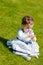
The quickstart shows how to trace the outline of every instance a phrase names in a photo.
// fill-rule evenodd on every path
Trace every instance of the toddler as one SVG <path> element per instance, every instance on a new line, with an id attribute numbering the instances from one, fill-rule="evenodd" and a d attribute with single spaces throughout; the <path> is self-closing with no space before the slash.
<path id="1" fill-rule="evenodd" d="M 39 54 L 39 46 L 36 41 L 36 37 L 34 33 L 32 27 L 33 29 L 34 23 L 34 21 L 32 17 L 28 16 L 24 16 L 22 20 L 22 24 L 21 22 L 22 26 L 23 27 L 18 30 L 18 34 L 17 37 L 12 40 L 7 41 L 7 45 L 8 47 L 13 49 L 13 53 L 18 54 L 16 55 L 21 55 L 22 56 L 28 60 L 32 59 L 31 58 L 31 56 L 33 56 L 37 58 L 38 58 Z"/>

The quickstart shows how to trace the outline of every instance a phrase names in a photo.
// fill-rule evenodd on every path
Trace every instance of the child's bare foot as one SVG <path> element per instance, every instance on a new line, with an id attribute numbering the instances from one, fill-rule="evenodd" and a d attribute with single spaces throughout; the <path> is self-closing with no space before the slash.
<path id="1" fill-rule="evenodd" d="M 30 59 L 31 61 L 31 57 L 30 57 L 25 58 L 29 61 Z"/>
<path id="2" fill-rule="evenodd" d="M 29 61 L 31 60 L 31 57 L 27 55 L 26 57 L 25 55 L 25 59 Z"/>

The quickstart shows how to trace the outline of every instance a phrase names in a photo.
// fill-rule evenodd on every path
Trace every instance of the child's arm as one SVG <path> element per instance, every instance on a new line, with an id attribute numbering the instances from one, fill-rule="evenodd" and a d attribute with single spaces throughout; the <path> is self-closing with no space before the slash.
<path id="1" fill-rule="evenodd" d="M 34 41 L 36 41 L 36 37 L 32 29 L 31 32 L 29 35 L 30 38 Z"/>
<path id="2" fill-rule="evenodd" d="M 32 40 L 35 41 L 37 40 L 35 34 L 34 37 L 33 36 Z"/>
<path id="3" fill-rule="evenodd" d="M 36 41 L 36 36 L 34 34 L 30 34 L 30 38 L 34 41 Z"/>
<path id="4" fill-rule="evenodd" d="M 28 34 L 24 34 L 21 29 L 20 31 L 19 29 L 18 33 L 18 37 L 20 40 L 24 40 L 24 39 L 28 38 Z"/>

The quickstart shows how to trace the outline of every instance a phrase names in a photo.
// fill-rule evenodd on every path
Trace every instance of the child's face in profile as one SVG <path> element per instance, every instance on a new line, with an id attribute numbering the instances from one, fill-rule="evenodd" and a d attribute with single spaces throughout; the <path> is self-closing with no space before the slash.
<path id="1" fill-rule="evenodd" d="M 33 27 L 34 23 L 33 21 L 30 21 L 29 24 L 23 25 L 24 32 L 26 32 L 26 33 L 30 31 Z"/>

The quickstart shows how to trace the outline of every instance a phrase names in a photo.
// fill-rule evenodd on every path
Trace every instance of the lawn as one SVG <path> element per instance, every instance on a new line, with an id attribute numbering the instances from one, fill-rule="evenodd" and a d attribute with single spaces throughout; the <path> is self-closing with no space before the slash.
<path id="1" fill-rule="evenodd" d="M 0 65 L 43 65 L 43 0 L 0 0 Z M 40 54 L 38 59 L 37 59 L 33 57 L 32 58 L 30 61 L 25 60 L 23 57 L 13 54 L 5 45 L 4 40 L 1 39 L 11 39 L 16 37 L 17 36 L 18 28 L 21 27 L 21 21 L 23 16 L 26 16 L 24 15 L 29 15 L 33 17 L 34 18 L 34 22 L 35 24 L 33 28 L 37 38 L 37 41 L 40 47 Z"/>

